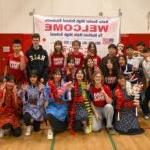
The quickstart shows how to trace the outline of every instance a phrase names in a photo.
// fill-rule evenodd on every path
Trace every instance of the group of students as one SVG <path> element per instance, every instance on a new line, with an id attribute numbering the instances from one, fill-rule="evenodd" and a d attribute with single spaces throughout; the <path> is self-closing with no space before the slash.
<path id="1" fill-rule="evenodd" d="M 6 134 L 11 134 L 15 136 L 20 136 L 22 132 L 21 125 L 21 120 L 23 120 L 25 127 L 25 135 L 30 136 L 33 130 L 36 132 L 40 130 L 40 126 L 42 122 L 48 123 L 48 128 L 47 139 L 53 139 L 54 135 L 60 132 L 67 130 L 74 135 L 78 131 L 83 131 L 87 134 L 101 130 L 105 127 L 110 134 L 115 134 L 117 130 L 121 134 L 139 134 L 145 132 L 140 126 L 137 118 L 138 114 L 137 108 L 141 106 L 145 119 L 150 119 L 150 113 L 148 105 L 150 99 L 150 49 L 145 47 L 145 43 L 141 42 L 136 45 L 137 50 L 134 50 L 132 45 L 130 45 L 125 49 L 124 45 L 120 42 L 117 46 L 111 43 L 108 47 L 108 54 L 103 58 L 98 56 L 96 46 L 94 42 L 89 42 L 87 49 L 87 55 L 85 56 L 80 50 L 81 45 L 80 41 L 76 40 L 72 42 L 72 50 L 65 54 L 64 53 L 63 45 L 61 41 L 56 41 L 54 44 L 54 51 L 48 56 L 47 51 L 43 49 L 40 43 L 40 34 L 33 34 L 32 39 L 32 47 L 24 54 L 22 50 L 22 46 L 21 41 L 17 39 L 13 41 L 12 45 L 13 53 L 8 56 L 3 77 L 0 78 L 0 137 L 2 137 Z"/>

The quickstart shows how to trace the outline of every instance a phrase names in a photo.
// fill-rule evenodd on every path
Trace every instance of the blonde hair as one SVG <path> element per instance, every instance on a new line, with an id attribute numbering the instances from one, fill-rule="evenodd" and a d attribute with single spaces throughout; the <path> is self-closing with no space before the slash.
<path id="1" fill-rule="evenodd" d="M 97 71 L 95 71 L 92 76 L 92 81 L 94 86 L 95 82 L 94 79 L 97 74 L 101 74 L 101 82 L 103 85 L 104 81 L 104 76 L 101 70 Z"/>

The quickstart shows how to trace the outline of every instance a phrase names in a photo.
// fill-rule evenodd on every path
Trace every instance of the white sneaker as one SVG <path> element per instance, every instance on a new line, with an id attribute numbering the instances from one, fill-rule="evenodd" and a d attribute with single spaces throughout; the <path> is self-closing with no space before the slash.
<path id="1" fill-rule="evenodd" d="M 0 137 L 1 139 L 4 135 L 4 130 L 2 129 L 0 129 Z"/>
<path id="2" fill-rule="evenodd" d="M 32 127 L 33 126 L 26 126 L 26 130 L 25 134 L 26 136 L 30 136 L 31 135 Z"/>
<path id="3" fill-rule="evenodd" d="M 89 134 L 90 132 L 89 127 L 84 127 L 84 132 L 85 134 Z"/>
<path id="4" fill-rule="evenodd" d="M 150 116 L 146 115 L 144 117 L 147 121 L 150 117 Z"/>
<path id="5" fill-rule="evenodd" d="M 50 129 L 48 129 L 47 139 L 50 140 L 54 139 L 53 138 L 53 131 Z"/>

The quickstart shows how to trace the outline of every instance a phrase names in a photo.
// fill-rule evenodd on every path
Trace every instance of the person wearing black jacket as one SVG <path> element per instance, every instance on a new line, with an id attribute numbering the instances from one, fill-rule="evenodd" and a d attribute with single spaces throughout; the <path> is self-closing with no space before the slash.
<path id="1" fill-rule="evenodd" d="M 104 58 L 103 56 L 101 63 L 100 64 L 100 68 L 103 72 L 105 69 L 104 68 L 106 67 L 104 67 L 107 62 L 108 59 L 112 59 L 115 65 L 116 63 L 117 65 L 118 60 L 117 55 L 117 46 L 114 44 L 110 44 L 108 47 L 108 53 Z"/>
<path id="2" fill-rule="evenodd" d="M 27 64 L 27 76 L 29 77 L 31 71 L 32 73 L 32 70 L 36 70 L 38 72 L 38 76 L 39 76 L 41 82 L 45 82 L 48 78 L 48 56 L 47 51 L 43 49 L 41 45 L 39 45 L 40 41 L 40 35 L 38 34 L 33 34 L 32 39 L 32 45 L 28 51 L 27 50 L 26 56 L 28 61 Z"/>

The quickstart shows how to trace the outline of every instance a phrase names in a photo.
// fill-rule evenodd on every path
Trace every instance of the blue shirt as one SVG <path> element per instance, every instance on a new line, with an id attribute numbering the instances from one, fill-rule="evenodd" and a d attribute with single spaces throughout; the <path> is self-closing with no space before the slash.
<path id="1" fill-rule="evenodd" d="M 44 96 L 46 101 L 48 101 L 48 105 L 46 109 L 46 114 L 50 114 L 52 115 L 57 119 L 61 121 L 65 121 L 66 118 L 68 113 L 68 107 L 67 102 L 68 100 L 67 95 L 67 91 L 59 98 L 64 102 L 62 103 L 58 103 L 51 97 L 50 96 L 51 90 L 48 84 L 49 83 L 47 83 L 44 89 Z"/>

